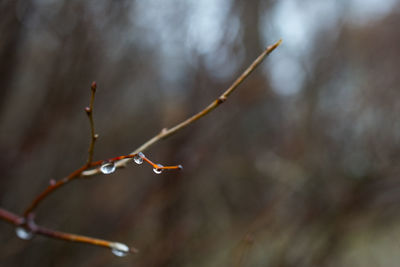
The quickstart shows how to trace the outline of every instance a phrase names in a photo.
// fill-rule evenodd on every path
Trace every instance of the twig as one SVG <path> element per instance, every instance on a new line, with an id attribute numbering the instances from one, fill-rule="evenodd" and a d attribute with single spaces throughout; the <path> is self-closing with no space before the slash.
<path id="1" fill-rule="evenodd" d="M 43 199 L 60 187 L 77 178 L 91 176 L 102 172 L 106 174 L 112 173 L 117 168 L 124 167 L 128 161 L 134 158 L 136 163 L 140 164 L 145 162 L 151 165 L 156 173 L 161 173 L 162 170 L 178 169 L 182 169 L 182 165 L 170 166 L 164 166 L 154 163 L 146 157 L 142 152 L 159 141 L 166 138 L 196 121 L 210 112 L 218 106 L 227 100 L 228 96 L 237 88 L 272 51 L 280 45 L 282 41 L 279 41 L 270 46 L 259 55 L 253 62 L 235 81 L 225 92 L 203 110 L 175 126 L 169 129 L 164 128 L 160 133 L 152 138 L 128 155 L 116 157 L 105 161 L 99 161 L 93 162 L 94 145 L 98 136 L 95 132 L 93 118 L 93 106 L 96 88 L 96 84 L 94 81 L 91 86 L 91 97 L 89 107 L 84 108 L 87 114 L 90 122 L 91 134 L 91 140 L 88 151 L 88 159 L 86 164 L 58 182 L 51 180 L 50 185 L 40 194 L 35 198 L 25 211 L 23 217 L 15 214 L 4 209 L 0 208 L 0 219 L 8 222 L 16 226 L 23 227 L 32 233 L 73 242 L 80 242 L 109 248 L 113 250 L 113 253 L 120 256 L 128 252 L 137 252 L 136 248 L 130 248 L 122 243 L 114 242 L 83 236 L 60 232 L 37 225 L 34 221 L 34 210 Z M 105 172 L 104 169 L 105 165 L 111 168 Z M 93 168 L 100 165 L 100 168 Z"/>
<path id="2" fill-rule="evenodd" d="M 92 162 L 93 158 L 94 148 L 95 143 L 99 135 L 95 133 L 93 115 L 93 110 L 95 95 L 97 86 L 96 82 L 92 82 L 91 87 L 91 96 L 89 106 L 85 108 L 86 113 L 89 119 L 90 125 L 91 135 L 91 139 L 88 151 L 88 155 L 87 164 L 88 165 Z"/>
<path id="3" fill-rule="evenodd" d="M 109 241 L 85 236 L 62 232 L 43 227 L 35 224 L 34 228 L 31 226 L 29 229 L 33 230 L 33 233 L 45 236 L 56 239 L 59 239 L 72 242 L 76 242 L 85 243 L 97 246 L 101 246 L 119 251 L 122 253 L 126 253 L 130 252 L 132 253 L 136 253 L 139 251 L 133 247 L 129 248 L 127 245 L 117 242 Z"/>
<path id="4" fill-rule="evenodd" d="M 280 40 L 272 45 L 267 47 L 252 63 L 233 83 L 226 91 L 210 104 L 205 108 L 201 111 L 182 122 L 173 127 L 169 129 L 165 128 L 161 130 L 161 132 L 146 142 L 131 153 L 131 154 L 135 154 L 144 151 L 159 141 L 168 137 L 174 134 L 179 131 L 206 115 L 217 107 L 221 104 L 226 101 L 230 94 L 246 79 L 265 58 L 281 44 L 282 40 Z M 97 174 L 100 172 L 97 170 L 90 170 L 82 173 L 83 176 L 92 176 Z M 130 159 L 125 159 L 116 163 L 116 168 L 125 167 L 129 160 Z"/>
<path id="5" fill-rule="evenodd" d="M 0 207 L 0 219 L 1 219 L 15 225 L 19 225 L 23 223 L 25 220 L 24 218 L 6 210 Z"/>
<path id="6" fill-rule="evenodd" d="M 91 87 L 91 94 L 89 106 L 85 108 L 86 113 L 89 119 L 91 132 L 91 140 L 88 151 L 88 156 L 87 163 L 80 168 L 76 170 L 66 177 L 56 182 L 53 181 L 41 194 L 37 196 L 27 209 L 26 209 L 24 213 L 24 217 L 27 217 L 45 197 L 49 195 L 49 194 L 70 181 L 80 176 L 83 171 L 91 167 L 96 166 L 92 162 L 95 142 L 98 136 L 95 132 L 94 128 L 93 113 L 95 94 L 97 86 L 96 82 L 92 82 Z"/>
<path id="7" fill-rule="evenodd" d="M 50 183 L 50 185 L 41 193 L 36 197 L 24 212 L 24 217 L 27 218 L 33 211 L 43 199 L 45 199 L 48 195 L 69 182 L 76 179 L 81 177 L 82 172 L 90 168 L 107 164 L 113 164 L 118 161 L 125 159 L 129 159 L 137 157 L 140 162 L 140 158 L 141 159 L 153 167 L 156 173 L 160 173 L 163 170 L 178 170 L 184 168 L 180 165 L 170 166 L 163 166 L 159 164 L 154 163 L 147 158 L 143 153 L 139 152 L 140 153 L 120 156 L 106 160 L 102 160 L 88 163 L 84 165 L 80 168 L 76 170 L 66 177 L 54 183 Z M 101 167 L 94 170 L 101 172 Z M 112 171 L 104 174 L 109 174 L 113 172 Z"/>
<path id="8" fill-rule="evenodd" d="M 50 183 L 50 185 L 41 193 L 35 198 L 25 211 L 24 213 L 24 217 L 28 217 L 29 214 L 33 212 L 33 210 L 37 207 L 39 203 L 51 193 L 65 184 L 78 177 L 82 172 L 90 167 L 90 165 L 86 164 L 80 168 L 76 170 L 66 177 L 54 183 Z"/>
<path id="9" fill-rule="evenodd" d="M 27 218 L 27 219 L 23 217 L 0 208 L 0 218 L 18 227 L 21 227 L 31 235 L 35 234 L 57 239 L 63 240 L 71 242 L 77 242 L 100 246 L 112 249 L 115 254 L 122 255 L 128 253 L 137 253 L 138 251 L 136 248 L 132 247 L 129 248 L 127 245 L 117 242 L 110 241 L 79 235 L 62 232 L 51 229 L 38 225 L 34 222 L 33 217 Z"/>

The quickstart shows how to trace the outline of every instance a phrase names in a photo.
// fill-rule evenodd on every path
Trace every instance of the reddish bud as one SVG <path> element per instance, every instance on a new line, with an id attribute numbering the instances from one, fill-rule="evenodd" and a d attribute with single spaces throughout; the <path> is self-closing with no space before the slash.
<path id="1" fill-rule="evenodd" d="M 91 89 L 92 91 L 96 91 L 97 85 L 97 84 L 94 80 L 91 85 Z"/>

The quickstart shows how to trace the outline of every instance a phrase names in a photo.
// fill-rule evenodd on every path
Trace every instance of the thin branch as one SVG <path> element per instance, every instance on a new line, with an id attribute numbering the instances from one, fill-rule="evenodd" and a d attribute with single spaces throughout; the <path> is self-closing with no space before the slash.
<path id="1" fill-rule="evenodd" d="M 33 211 L 43 199 L 47 197 L 48 195 L 72 180 L 75 179 L 80 176 L 82 172 L 90 167 L 91 165 L 86 164 L 80 168 L 76 170 L 66 177 L 54 183 L 50 183 L 50 185 L 35 198 L 25 211 L 24 213 L 24 217 L 28 217 L 29 214 L 33 212 Z"/>
<path id="2" fill-rule="evenodd" d="M 117 168 L 126 166 L 127 162 L 134 158 L 135 162 L 139 164 L 145 162 L 151 165 L 156 173 L 161 173 L 162 170 L 177 169 L 182 169 L 182 165 L 170 166 L 163 166 L 160 164 L 156 164 L 149 160 L 142 152 L 159 141 L 170 136 L 206 115 L 221 104 L 226 101 L 228 97 L 254 70 L 272 51 L 280 45 L 282 41 L 281 40 L 270 46 L 259 55 L 253 62 L 235 81 L 225 92 L 203 110 L 175 126 L 169 129 L 164 128 L 161 132 L 143 144 L 129 155 L 116 157 L 105 161 L 99 161 L 93 162 L 93 154 L 95 141 L 98 137 L 94 129 L 93 114 L 93 106 L 96 88 L 96 83 L 93 82 L 91 88 L 91 97 L 89 106 L 85 110 L 89 118 L 91 130 L 91 140 L 88 151 L 88 159 L 86 164 L 58 182 L 51 180 L 50 184 L 42 193 L 37 196 L 25 211 L 23 217 L 10 212 L 4 209 L 0 208 L 0 219 L 8 222 L 14 225 L 26 228 L 33 233 L 53 238 L 74 242 L 80 242 L 110 248 L 116 255 L 131 252 L 137 252 L 136 248 L 130 248 L 121 243 L 92 238 L 73 234 L 60 232 L 37 225 L 33 219 L 33 212 L 40 202 L 57 189 L 77 178 L 91 176 L 101 172 L 105 173 L 103 166 L 112 164 L 111 173 Z M 101 166 L 97 168 L 92 167 Z"/>
<path id="3" fill-rule="evenodd" d="M 91 135 L 91 139 L 88 151 L 88 155 L 87 164 L 88 165 L 92 162 L 93 158 L 94 148 L 95 143 L 99 135 L 95 133 L 93 115 L 93 111 L 95 95 L 97 86 L 96 82 L 92 82 L 91 87 L 91 94 L 89 106 L 85 108 L 86 113 L 89 119 L 90 125 Z"/>
<path id="4" fill-rule="evenodd" d="M 126 245 L 118 242 L 109 241 L 85 236 L 62 232 L 47 228 L 36 224 L 32 218 L 27 219 L 23 217 L 16 214 L 10 212 L 4 209 L 0 208 L 0 218 L 14 225 L 19 227 L 23 227 L 30 235 L 35 234 L 71 242 L 77 242 L 89 244 L 97 246 L 105 247 L 116 251 L 115 253 L 120 252 L 120 255 L 125 254 L 129 252 L 134 253 L 138 252 L 137 248 L 131 247 L 130 248 Z"/>
<path id="5" fill-rule="evenodd" d="M 91 131 L 91 140 L 88 151 L 88 159 L 86 164 L 80 168 L 76 170 L 66 177 L 56 182 L 53 181 L 42 193 L 37 196 L 28 208 L 24 211 L 24 217 L 27 217 L 37 206 L 40 202 L 52 192 L 72 180 L 80 176 L 82 172 L 90 167 L 96 166 L 92 164 L 93 154 L 95 142 L 99 135 L 95 134 L 93 116 L 93 109 L 96 89 L 97 87 L 96 82 L 92 82 L 91 87 L 91 96 L 89 106 L 85 108 L 86 113 L 89 119 Z"/>
<path id="6" fill-rule="evenodd" d="M 49 237 L 55 239 L 60 239 L 66 241 L 74 242 L 85 243 L 97 246 L 101 246 L 119 251 L 122 253 L 126 253 L 130 252 L 132 253 L 136 253 L 139 251 L 133 247 L 129 248 L 127 245 L 117 242 L 109 241 L 85 236 L 62 232 L 43 227 L 36 225 L 34 229 L 33 233 Z"/>
<path id="7" fill-rule="evenodd" d="M 93 162 L 93 154 L 95 142 L 98 136 L 95 132 L 94 128 L 93 113 L 93 109 L 96 89 L 97 87 L 96 82 L 92 82 L 91 87 L 91 96 L 89 106 L 85 108 L 87 114 L 90 122 L 91 134 L 91 140 L 88 151 L 88 159 L 86 164 L 80 168 L 76 170 L 66 177 L 56 182 L 52 179 L 49 186 L 41 193 L 36 197 L 24 212 L 24 217 L 27 217 L 37 207 L 39 203 L 51 193 L 57 189 L 63 186 L 72 180 L 81 177 L 82 172 L 90 168 L 101 165 L 104 163 L 110 164 L 124 159 L 128 159 L 136 157 L 140 157 L 139 158 L 140 163 L 144 161 L 151 165 L 156 173 L 161 173 L 161 171 L 167 169 L 171 170 L 176 169 L 182 169 L 182 165 L 170 166 L 164 166 L 160 164 L 156 164 L 149 160 L 144 154 L 140 152 L 124 156 L 120 156 L 110 159 Z M 113 164 L 111 170 L 111 171 L 104 174 L 109 174 L 115 171 Z M 101 172 L 103 168 L 98 168 L 94 170 L 97 172 Z"/>
<path id="8" fill-rule="evenodd" d="M 80 168 L 76 170 L 66 177 L 54 183 L 54 182 L 50 183 L 49 186 L 36 197 L 24 212 L 24 217 L 27 218 L 34 210 L 42 200 L 52 193 L 57 189 L 63 186 L 71 181 L 81 177 L 82 172 L 89 169 L 97 166 L 101 166 L 107 164 L 113 164 L 118 161 L 125 159 L 137 158 L 135 161 L 140 164 L 144 161 L 153 167 L 156 173 L 161 173 L 162 170 L 178 170 L 184 168 L 180 165 L 168 166 L 163 166 L 159 164 L 154 163 L 146 157 L 143 153 L 139 152 L 140 153 L 115 157 L 110 159 L 87 163 Z M 115 171 L 114 167 L 112 172 L 104 172 L 104 174 L 109 174 Z M 94 170 L 101 172 L 101 167 Z"/>
<path id="9" fill-rule="evenodd" d="M 20 216 L 10 212 L 0 207 L 0 219 L 4 220 L 5 221 L 15 225 L 19 225 L 23 223 L 25 220 L 24 218 Z"/>
<path id="10" fill-rule="evenodd" d="M 282 43 L 282 40 L 280 40 L 272 45 L 267 47 L 237 79 L 233 83 L 226 91 L 210 104 L 205 108 L 201 111 L 182 122 L 173 127 L 169 129 L 165 128 L 161 130 L 161 132 L 143 144 L 130 154 L 135 154 L 144 151 L 159 141 L 168 137 L 174 134 L 179 131 L 198 120 L 209 113 L 221 104 L 226 101 L 229 96 L 256 68 L 264 59 Z M 97 174 L 100 172 L 97 170 L 90 170 L 82 173 L 83 176 L 92 176 Z M 130 159 L 125 159 L 116 163 L 116 168 L 125 167 L 129 160 Z"/>

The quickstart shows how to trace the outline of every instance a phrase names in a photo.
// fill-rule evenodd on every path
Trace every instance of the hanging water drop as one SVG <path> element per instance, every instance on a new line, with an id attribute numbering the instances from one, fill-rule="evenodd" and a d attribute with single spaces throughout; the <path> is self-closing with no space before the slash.
<path id="1" fill-rule="evenodd" d="M 16 235 L 21 239 L 25 240 L 29 240 L 33 237 L 33 233 L 30 231 L 22 227 L 17 227 L 15 231 L 16 231 Z"/>
<path id="2" fill-rule="evenodd" d="M 153 171 L 157 174 L 161 174 L 163 170 L 162 167 L 164 166 L 160 164 L 157 164 L 158 168 L 153 168 Z"/>
<path id="3" fill-rule="evenodd" d="M 141 152 L 139 152 L 136 156 L 135 154 L 134 161 L 136 164 L 142 164 L 143 162 L 143 158 L 146 156 Z"/>
<path id="4" fill-rule="evenodd" d="M 116 168 L 115 164 L 112 162 L 108 162 L 104 163 L 100 168 L 100 171 L 104 174 L 110 174 L 114 172 L 115 172 Z"/>
<path id="5" fill-rule="evenodd" d="M 123 257 L 127 255 L 128 252 L 123 251 L 116 249 L 112 249 L 112 253 L 117 256 L 119 257 Z"/>
<path id="6" fill-rule="evenodd" d="M 117 243 L 115 243 L 112 244 L 112 248 L 111 250 L 113 254 L 119 257 L 123 257 L 127 255 L 129 251 L 129 247 L 124 244 L 115 242 Z"/>

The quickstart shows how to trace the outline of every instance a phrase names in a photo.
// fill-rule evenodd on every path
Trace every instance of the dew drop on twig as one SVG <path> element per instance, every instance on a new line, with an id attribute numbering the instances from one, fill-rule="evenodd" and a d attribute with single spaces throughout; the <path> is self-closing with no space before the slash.
<path id="1" fill-rule="evenodd" d="M 113 243 L 113 246 L 111 250 L 113 254 L 119 257 L 123 257 L 127 255 L 129 251 L 129 247 L 124 244 L 120 243 Z"/>
<path id="2" fill-rule="evenodd" d="M 110 174 L 114 172 L 115 172 L 116 168 L 115 164 L 112 162 L 108 162 L 104 163 L 100 168 L 100 171 L 104 174 Z"/>
<path id="3" fill-rule="evenodd" d="M 145 155 L 141 152 L 138 153 L 138 154 L 134 156 L 134 162 L 137 164 L 142 164 L 143 162 L 143 157 L 145 157 Z"/>
<path id="4" fill-rule="evenodd" d="M 123 257 L 127 255 L 129 253 L 127 252 L 116 249 L 112 249 L 112 253 L 117 256 L 119 257 Z"/>
<path id="5" fill-rule="evenodd" d="M 34 234 L 30 231 L 22 227 L 18 227 L 14 230 L 16 231 L 16 235 L 21 239 L 25 240 L 29 240 L 32 239 L 33 235 Z"/>
<path id="6" fill-rule="evenodd" d="M 160 168 L 153 168 L 153 171 L 157 174 L 161 174 L 163 170 L 163 168 L 162 170 L 163 165 L 159 164 L 156 165 Z"/>

